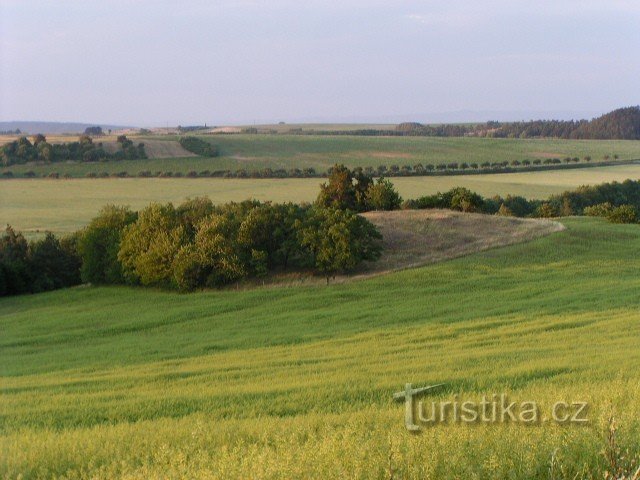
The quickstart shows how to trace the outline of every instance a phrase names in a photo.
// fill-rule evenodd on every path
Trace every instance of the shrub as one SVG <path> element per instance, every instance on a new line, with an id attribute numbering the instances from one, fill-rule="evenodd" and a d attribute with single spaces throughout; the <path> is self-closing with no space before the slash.
<path id="1" fill-rule="evenodd" d="M 634 223 L 638 223 L 638 216 L 636 208 L 632 205 L 621 205 L 621 206 L 613 208 L 608 214 L 606 218 L 612 223 L 625 224 Z"/>
<path id="2" fill-rule="evenodd" d="M 611 212 L 613 208 L 612 204 L 608 202 L 597 204 L 592 206 L 586 207 L 583 212 L 585 216 L 602 217 L 607 217 Z"/>
<path id="3" fill-rule="evenodd" d="M 402 202 L 402 199 L 391 182 L 383 177 L 380 177 L 375 184 L 369 185 L 365 195 L 367 207 L 376 210 L 395 210 L 399 208 Z"/>
<path id="4" fill-rule="evenodd" d="M 450 198 L 449 208 L 466 212 L 472 212 L 481 211 L 483 204 L 483 200 L 481 196 L 463 187 L 457 187 L 448 192 Z"/>
<path id="5" fill-rule="evenodd" d="M 538 207 L 534 215 L 540 218 L 550 218 L 557 217 L 558 213 L 551 203 L 545 202 Z"/>
<path id="6" fill-rule="evenodd" d="M 187 150 L 200 156 L 209 157 L 215 157 L 219 155 L 219 152 L 217 147 L 197 137 L 191 136 L 187 136 L 185 137 L 181 137 L 179 140 L 180 145 Z"/>
<path id="7" fill-rule="evenodd" d="M 499 209 L 496 214 L 496 215 L 500 216 L 504 216 L 511 217 L 515 216 L 513 212 L 503 203 L 502 203 Z"/>

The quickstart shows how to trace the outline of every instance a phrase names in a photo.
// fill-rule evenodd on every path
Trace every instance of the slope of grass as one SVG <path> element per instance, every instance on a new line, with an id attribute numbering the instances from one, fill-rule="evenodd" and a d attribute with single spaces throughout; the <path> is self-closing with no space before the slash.
<path id="1" fill-rule="evenodd" d="M 611 156 L 618 155 L 620 160 L 640 159 L 640 141 L 526 139 L 448 138 L 422 137 L 378 137 L 290 135 L 237 135 L 211 135 L 199 137 L 216 145 L 220 150 L 220 156 L 215 158 L 152 158 L 144 160 L 91 163 L 59 163 L 48 165 L 13 165 L 9 167 L 0 167 L 0 174 L 10 170 L 16 175 L 32 170 L 40 176 L 53 172 L 83 177 L 88 173 L 115 173 L 125 171 L 134 176 L 143 171 L 181 172 L 186 175 L 189 171 L 248 170 L 305 168 L 312 167 L 322 173 L 335 163 L 343 163 L 349 167 L 362 166 L 432 164 L 459 162 L 475 163 L 555 158 L 592 156 L 593 161 L 602 160 L 605 155 Z M 141 141 L 150 143 L 150 153 L 163 150 L 154 145 L 163 141 L 175 144 L 178 137 L 172 136 L 158 137 L 133 137 L 135 142 Z"/>
<path id="2" fill-rule="evenodd" d="M 214 202 L 242 201 L 249 198 L 279 202 L 290 201 L 296 202 L 313 201 L 317 195 L 322 179 L 152 179 L 76 179 L 72 180 L 28 179 L 19 179 L 0 181 L 0 223 L 8 223 L 29 234 L 51 230 L 57 233 L 70 232 L 82 227 L 107 203 L 128 205 L 135 209 L 142 208 L 152 201 L 180 203 L 188 197 L 208 195 Z M 640 178 L 640 165 L 621 166 L 570 170 L 468 176 L 392 178 L 392 181 L 404 198 L 415 198 L 460 186 L 465 186 L 485 196 L 502 195 L 521 195 L 531 199 L 544 199 L 552 194 L 575 188 L 580 185 Z"/>
<path id="3" fill-rule="evenodd" d="M 132 288 L 82 288 L 0 300 L 2 396 L 0 476 L 31 478 L 460 478 L 603 478 L 606 418 L 613 412 L 620 424 L 617 441 L 628 459 L 640 453 L 640 348 L 640 316 L 638 309 L 640 229 L 634 225 L 612 225 L 593 219 L 567 219 L 565 231 L 535 241 L 358 282 L 329 286 L 213 292 L 184 295 Z M 556 400 L 589 401 L 589 424 L 580 427 L 543 422 L 538 425 L 438 425 L 412 436 L 403 427 L 403 405 L 391 402 L 391 394 L 406 383 L 422 384 L 446 383 L 434 398 L 451 399 L 455 393 L 467 399 L 506 391 L 513 399 L 537 401 L 545 412 Z"/>

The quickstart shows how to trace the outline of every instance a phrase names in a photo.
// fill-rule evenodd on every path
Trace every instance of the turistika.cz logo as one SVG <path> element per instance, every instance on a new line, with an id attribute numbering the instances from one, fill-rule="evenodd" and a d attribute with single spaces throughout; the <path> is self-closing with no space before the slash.
<path id="1" fill-rule="evenodd" d="M 449 423 L 474 424 L 478 423 L 493 424 L 518 423 L 534 425 L 549 421 L 566 424 L 583 424 L 588 423 L 587 412 L 589 403 L 581 401 L 557 401 L 549 409 L 549 415 L 544 415 L 541 408 L 536 401 L 529 400 L 521 401 L 511 401 L 505 393 L 482 396 L 479 400 L 463 399 L 456 393 L 451 400 L 444 400 L 425 402 L 419 398 L 428 392 L 444 385 L 440 384 L 417 388 L 413 388 L 411 383 L 407 383 L 404 390 L 392 395 L 395 400 L 404 401 L 405 409 L 405 425 L 408 431 L 419 431 L 424 427 Z"/>

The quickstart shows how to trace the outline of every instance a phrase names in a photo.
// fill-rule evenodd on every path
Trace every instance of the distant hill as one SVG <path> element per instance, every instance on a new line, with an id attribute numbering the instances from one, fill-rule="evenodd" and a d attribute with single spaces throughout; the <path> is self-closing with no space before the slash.
<path id="1" fill-rule="evenodd" d="M 34 134 L 39 133 L 46 134 L 83 133 L 87 127 L 96 126 L 100 126 L 105 132 L 110 129 L 113 130 L 118 130 L 132 127 L 126 126 L 110 125 L 98 123 L 75 123 L 53 122 L 25 121 L 9 121 L 7 122 L 0 122 L 0 132 L 15 131 L 17 128 L 21 133 L 28 134 Z"/>
<path id="2" fill-rule="evenodd" d="M 502 138 L 553 138 L 578 139 L 640 140 L 640 106 L 633 106 L 618 109 L 591 120 L 538 120 L 515 122 L 507 122 L 491 121 L 480 124 L 463 125 L 459 124 L 425 125 L 414 122 L 404 122 L 396 126 L 394 133 L 400 135 L 454 137 L 465 136 L 472 136 Z M 389 134 L 390 132 L 374 132 L 368 134 Z"/>
<path id="3" fill-rule="evenodd" d="M 629 139 L 636 140 L 640 139 L 640 106 L 621 108 L 601 116 L 579 126 L 574 133 L 574 138 L 597 139 Z"/>

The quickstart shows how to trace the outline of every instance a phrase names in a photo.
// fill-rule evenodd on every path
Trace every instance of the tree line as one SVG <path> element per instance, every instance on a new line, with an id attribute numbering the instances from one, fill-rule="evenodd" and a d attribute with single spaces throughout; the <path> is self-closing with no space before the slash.
<path id="1" fill-rule="evenodd" d="M 21 137 L 0 147 L 0 158 L 4 166 L 39 161 L 46 163 L 51 163 L 71 160 L 83 162 L 92 162 L 110 160 L 134 160 L 147 158 L 143 142 L 136 145 L 124 135 L 117 136 L 118 150 L 112 154 L 106 150 L 101 142 L 95 144 L 89 135 L 81 135 L 78 141 L 58 144 L 49 143 L 44 135 L 38 134 L 30 140 L 26 137 Z"/>
<path id="2" fill-rule="evenodd" d="M 529 159 L 494 162 L 451 162 L 439 164 L 425 164 L 419 163 L 412 165 L 407 164 L 401 165 L 397 164 L 360 167 L 355 167 L 353 171 L 360 171 L 372 176 L 398 177 L 417 176 L 440 176 L 470 174 L 505 173 L 524 171 L 535 171 L 574 168 L 608 165 L 613 163 L 630 163 L 635 160 L 618 161 L 618 154 L 608 155 L 603 156 L 601 160 L 592 161 L 592 157 L 588 155 L 581 158 L 568 156 L 563 158 Z M 325 171 L 319 171 L 312 167 L 305 168 L 273 169 L 268 167 L 260 170 L 239 169 L 234 171 L 228 170 L 210 170 L 206 169 L 201 171 L 191 170 L 187 172 L 159 171 L 144 170 L 131 174 L 127 171 L 111 172 L 86 172 L 86 178 L 124 178 L 129 177 L 152 178 L 244 178 L 262 179 L 277 178 L 327 178 L 331 173 L 332 166 Z M 47 172 L 42 177 L 57 178 L 71 178 L 71 174 L 61 174 L 57 172 Z M 36 171 L 30 170 L 20 175 L 26 178 L 33 178 L 37 176 Z M 19 176 L 10 171 L 4 171 L 1 176 L 5 178 L 13 178 Z"/>
<path id="3" fill-rule="evenodd" d="M 405 123 L 397 126 L 396 131 L 406 135 L 441 136 L 480 136 L 498 138 L 544 138 L 581 139 L 618 139 L 635 140 L 640 139 L 640 107 L 635 106 L 618 109 L 591 120 L 572 120 L 568 121 L 552 120 L 536 120 L 520 122 L 500 122 L 492 121 L 481 124 L 469 125 L 451 125 L 431 126 L 414 123 Z"/>
<path id="4" fill-rule="evenodd" d="M 417 136 L 440 137 L 460 137 L 469 136 L 499 138 L 551 138 L 574 139 L 620 139 L 635 140 L 640 139 L 640 107 L 633 106 L 618 109 L 591 120 L 536 120 L 517 122 L 508 122 L 488 121 L 483 123 L 467 124 L 449 124 L 431 125 L 414 122 L 404 122 L 399 124 L 394 128 L 368 128 L 348 130 L 319 130 L 295 128 L 289 130 L 287 134 L 300 135 L 360 136 Z"/>
<path id="5" fill-rule="evenodd" d="M 615 223 L 637 223 L 640 209 L 640 181 L 626 180 L 622 182 L 605 183 L 593 186 L 583 186 L 574 190 L 550 196 L 547 200 L 529 200 L 521 196 L 508 195 L 504 197 L 500 196 L 484 197 L 463 187 L 454 188 L 446 192 L 429 195 L 407 201 L 402 204 L 402 209 L 425 209 L 442 208 L 463 211 L 505 216 L 536 218 L 550 218 L 577 215 L 601 216 Z"/>
<path id="6" fill-rule="evenodd" d="M 191 199 L 176 207 L 172 204 L 152 204 L 137 212 L 121 206 L 105 206 L 85 229 L 59 240 L 48 232 L 44 240 L 28 242 L 9 226 L 0 242 L 0 295 L 39 292 L 81 283 L 142 285 L 190 291 L 199 288 L 217 287 L 249 278 L 262 278 L 271 272 L 291 269 L 309 271 L 329 279 L 339 273 L 352 271 L 365 261 L 375 261 L 381 255 L 381 236 L 373 224 L 356 213 L 374 208 L 398 209 L 401 201 L 390 182 L 362 177 L 355 186 L 356 178 L 346 167 L 337 166 L 330 181 L 323 186 L 315 204 L 276 204 L 250 200 L 216 206 L 207 198 Z M 345 188 L 345 181 L 352 186 Z"/>
<path id="7" fill-rule="evenodd" d="M 529 200 L 520 196 L 496 196 L 487 198 L 460 186 L 445 192 L 404 201 L 387 178 L 374 179 L 361 171 L 353 171 L 342 165 L 335 165 L 313 204 L 274 203 L 251 200 L 215 205 L 207 198 L 194 198 L 179 205 L 154 203 L 137 212 L 121 206 L 105 206 L 86 228 L 59 239 L 48 232 L 43 239 L 28 241 L 9 226 L 0 238 L 0 295 L 33 293 L 85 283 L 141 285 L 189 291 L 201 288 L 218 287 L 250 278 L 263 278 L 271 273 L 293 269 L 313 272 L 328 279 L 340 273 L 353 271 L 364 262 L 379 259 L 382 250 L 381 237 L 375 226 L 358 213 L 373 210 L 420 209 L 440 208 L 505 216 L 550 218 L 571 215 L 602 216 L 615 223 L 637 223 L 640 206 L 640 181 L 629 180 L 583 187 L 541 200 Z"/>

